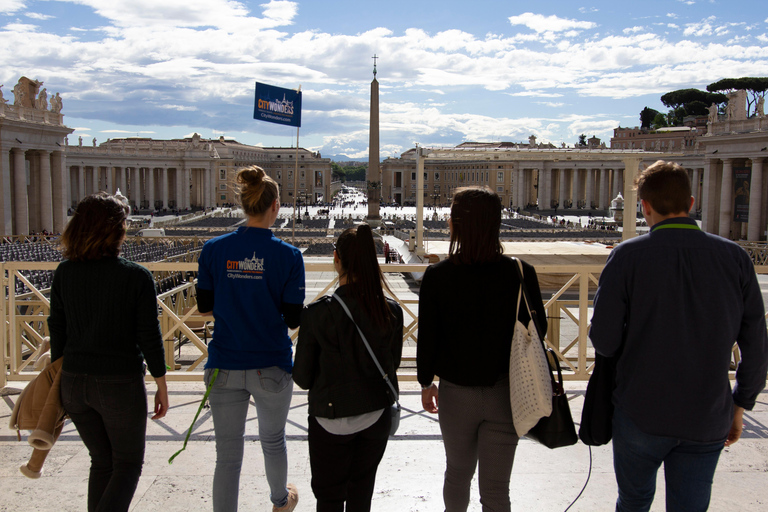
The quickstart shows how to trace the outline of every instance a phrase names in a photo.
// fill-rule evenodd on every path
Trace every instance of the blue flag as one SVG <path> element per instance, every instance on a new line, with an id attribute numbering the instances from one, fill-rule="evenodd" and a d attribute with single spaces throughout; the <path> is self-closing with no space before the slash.
<path id="1" fill-rule="evenodd" d="M 285 125 L 299 127 L 301 126 L 301 109 L 302 93 L 295 90 L 282 88 L 256 82 L 255 87 L 255 96 L 254 119 Z"/>

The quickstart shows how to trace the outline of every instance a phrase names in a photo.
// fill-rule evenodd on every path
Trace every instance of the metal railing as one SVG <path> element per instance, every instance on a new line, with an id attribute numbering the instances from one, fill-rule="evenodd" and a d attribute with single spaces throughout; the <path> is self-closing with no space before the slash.
<path id="1" fill-rule="evenodd" d="M 566 380 L 588 380 L 594 363 L 594 352 L 588 338 L 592 304 L 591 298 L 596 288 L 602 265 L 546 265 L 535 267 L 542 286 L 549 325 L 546 343 L 554 350 L 561 362 Z M 0 262 L 0 271 L 4 292 L 0 296 L 0 313 L 5 328 L 0 331 L 4 370 L 0 376 L 0 387 L 5 386 L 7 381 L 31 380 L 39 372 L 34 369 L 34 361 L 45 348 L 44 339 L 48 334 L 47 318 L 49 314 L 49 289 L 38 289 L 22 273 L 33 270 L 55 270 L 57 262 Z M 197 270 L 196 262 L 164 262 L 142 264 L 157 277 L 167 275 L 188 276 L 186 281 L 181 281 L 173 288 L 157 296 L 160 324 L 165 348 L 168 380 L 200 380 L 202 376 L 201 364 L 208 357 L 207 340 L 210 334 L 213 317 L 200 315 L 197 310 L 193 275 Z M 418 335 L 418 299 L 394 296 L 404 311 L 403 343 L 415 345 Z M 385 273 L 425 272 L 426 264 L 411 265 L 390 264 L 381 266 Z M 334 272 L 332 263 L 305 262 L 305 272 Z M 188 345 L 184 361 L 189 362 L 189 351 L 194 353 L 192 362 L 183 366 L 177 353 L 182 345 Z M 338 282 L 334 277 L 313 299 L 330 292 Z M 31 291 L 20 294 L 13 293 L 18 279 Z M 732 377 L 739 359 L 738 347 L 734 346 L 731 370 Z M 758 274 L 768 274 L 768 266 L 756 266 Z M 404 373 L 400 376 L 405 380 L 414 380 L 416 375 Z M 297 338 L 298 330 L 290 332 L 293 340 Z"/>

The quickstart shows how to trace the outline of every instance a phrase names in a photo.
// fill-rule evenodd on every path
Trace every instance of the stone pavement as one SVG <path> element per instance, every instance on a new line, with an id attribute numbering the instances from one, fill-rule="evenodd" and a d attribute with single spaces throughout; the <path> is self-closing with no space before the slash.
<path id="1" fill-rule="evenodd" d="M 203 394 L 203 383 L 170 382 L 171 411 L 163 420 L 149 423 L 144 470 L 131 509 L 136 512 L 171 511 L 195 512 L 212 510 L 211 491 L 215 459 L 213 428 L 209 410 L 203 410 L 186 450 L 170 466 L 166 460 L 180 447 Z M 420 405 L 420 391 L 414 382 L 402 384 L 403 418 L 397 436 L 390 440 L 378 473 L 372 509 L 376 511 L 442 511 L 442 477 L 444 469 L 444 454 L 437 418 L 424 412 Z M 81 511 L 86 509 L 88 454 L 72 424 L 68 422 L 60 439 L 49 454 L 43 477 L 37 480 L 29 480 L 17 470 L 32 453 L 24 435 L 20 443 L 7 424 L 16 396 L 3 396 L 0 410 L 0 511 Z M 523 438 L 518 447 L 511 483 L 512 509 L 519 511 L 564 511 L 585 484 L 590 466 L 589 449 L 581 444 L 551 451 Z M 715 478 L 711 511 L 768 510 L 768 392 L 763 392 L 754 411 L 745 415 L 746 425 L 743 439 L 723 452 Z M 307 393 L 296 387 L 287 428 L 289 480 L 298 486 L 301 495 L 297 511 L 314 511 L 315 503 L 311 490 L 307 440 Z M 252 406 L 247 422 L 245 458 L 240 487 L 240 510 L 271 511 L 257 431 L 257 419 Z M 611 449 L 607 447 L 592 448 L 591 478 L 583 494 L 570 511 L 613 511 L 616 489 L 612 468 Z M 575 422 L 579 422 L 585 383 L 567 382 Z M 659 487 L 652 511 L 664 510 L 663 472 L 659 473 Z M 476 478 L 473 482 L 471 511 L 480 512 Z M 150 404 L 155 386 L 149 382 Z M 22 387 L 24 383 L 10 382 L 11 386 Z"/>

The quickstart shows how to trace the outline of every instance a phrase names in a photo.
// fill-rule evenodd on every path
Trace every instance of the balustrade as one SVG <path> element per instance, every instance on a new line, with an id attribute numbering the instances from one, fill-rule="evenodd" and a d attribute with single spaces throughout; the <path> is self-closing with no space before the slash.
<path id="1" fill-rule="evenodd" d="M 542 287 L 549 326 L 546 342 L 554 350 L 561 362 L 564 378 L 571 380 L 588 380 L 594 361 L 594 352 L 588 338 L 592 302 L 602 265 L 544 265 L 535 267 Z M 30 380 L 38 373 L 31 364 L 45 347 L 44 338 L 48 335 L 49 289 L 39 289 L 24 274 L 30 271 L 54 271 L 58 262 L 0 262 L 0 274 L 4 291 L 0 296 L 0 312 L 5 328 L 0 331 L 4 370 L 0 376 L 0 388 L 8 381 Z M 174 287 L 157 295 L 159 317 L 166 354 L 169 380 L 202 380 L 202 364 L 207 356 L 207 345 L 213 317 L 201 315 L 197 312 L 194 282 L 197 266 L 193 257 L 181 257 L 185 261 L 142 264 L 152 272 L 159 284 L 171 276 L 175 279 Z M 418 337 L 418 301 L 411 290 L 398 294 L 395 287 L 395 298 L 404 310 L 403 343 L 414 348 Z M 318 263 L 304 261 L 308 279 L 321 284 L 322 288 L 311 300 L 331 292 L 337 281 L 332 263 Z M 424 272 L 427 265 L 382 264 L 384 273 Z M 738 348 L 734 346 L 731 371 L 732 378 L 739 359 Z M 403 369 L 400 379 L 415 380 L 411 367 L 411 373 Z M 28 292 L 15 294 L 17 282 L 23 283 Z M 768 274 L 768 266 L 760 265 L 755 267 L 759 274 Z M 183 362 L 179 355 L 181 345 L 187 346 Z M 335 276 L 319 282 L 317 275 Z M 295 341 L 299 331 L 291 330 L 291 338 Z"/>

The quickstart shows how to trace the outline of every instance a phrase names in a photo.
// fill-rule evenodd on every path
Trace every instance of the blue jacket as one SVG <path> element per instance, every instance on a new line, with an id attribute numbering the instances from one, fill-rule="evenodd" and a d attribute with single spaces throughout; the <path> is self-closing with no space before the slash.
<path id="1" fill-rule="evenodd" d="M 700 230 L 692 219 L 682 217 L 666 220 L 654 225 L 650 233 L 622 243 L 613 250 L 600 277 L 598 290 L 595 296 L 590 338 L 597 352 L 610 357 L 624 344 L 617 368 L 617 386 L 612 399 L 645 433 L 700 442 L 714 442 L 725 440 L 732 422 L 734 403 L 751 411 L 758 394 L 765 386 L 768 366 L 768 344 L 763 302 L 753 265 L 747 253 L 735 243 Z M 738 343 L 741 359 L 732 391 L 728 374 L 734 341 Z"/>

